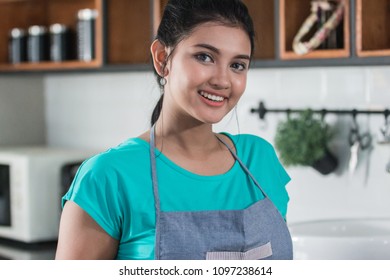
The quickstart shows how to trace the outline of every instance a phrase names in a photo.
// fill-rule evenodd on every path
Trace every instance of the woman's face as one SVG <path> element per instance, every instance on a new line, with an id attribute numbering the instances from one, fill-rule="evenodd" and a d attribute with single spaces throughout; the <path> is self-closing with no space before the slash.
<path id="1" fill-rule="evenodd" d="M 187 37 L 178 44 L 167 65 L 165 93 L 164 102 L 167 102 L 169 112 L 178 114 L 177 117 L 189 116 L 203 123 L 213 124 L 218 122 L 231 111 L 237 103 L 245 90 L 250 59 L 251 47 L 249 37 L 243 29 L 236 27 L 230 27 L 216 23 L 206 23 L 199 26 Z"/>

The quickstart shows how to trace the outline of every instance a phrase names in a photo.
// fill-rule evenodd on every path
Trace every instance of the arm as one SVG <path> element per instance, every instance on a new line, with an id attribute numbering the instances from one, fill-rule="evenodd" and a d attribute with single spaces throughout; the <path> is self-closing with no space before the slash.
<path id="1" fill-rule="evenodd" d="M 117 253 L 118 241 L 106 233 L 86 212 L 75 203 L 69 200 L 65 205 L 62 213 L 59 231 L 59 237 L 55 259 L 114 259 Z"/>

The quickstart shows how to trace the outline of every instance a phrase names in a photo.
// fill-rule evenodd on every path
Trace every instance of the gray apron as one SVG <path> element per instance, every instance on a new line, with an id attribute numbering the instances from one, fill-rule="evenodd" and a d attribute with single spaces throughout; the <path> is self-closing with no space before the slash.
<path id="1" fill-rule="evenodd" d="M 258 183 L 247 168 L 225 142 L 218 138 L 229 150 L 247 174 L 254 182 L 263 194 L 265 198 L 242 210 L 183 211 L 175 211 L 171 212 L 161 211 L 158 190 L 156 163 L 154 126 L 150 132 L 150 148 L 151 166 L 156 216 L 155 249 L 155 259 L 166 260 L 190 260 L 194 259 L 227 260 L 283 259 L 293 259 L 291 236 L 285 221 L 277 209 L 267 196 Z"/>

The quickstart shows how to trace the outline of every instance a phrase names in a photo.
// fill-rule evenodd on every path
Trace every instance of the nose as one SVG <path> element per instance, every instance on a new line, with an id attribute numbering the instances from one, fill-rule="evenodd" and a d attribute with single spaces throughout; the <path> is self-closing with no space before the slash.
<path id="1" fill-rule="evenodd" d="M 217 67 L 216 67 L 214 72 L 213 73 L 212 77 L 211 77 L 209 82 L 212 87 L 216 89 L 228 89 L 230 86 L 230 78 L 229 73 L 227 69 L 221 66 Z"/>

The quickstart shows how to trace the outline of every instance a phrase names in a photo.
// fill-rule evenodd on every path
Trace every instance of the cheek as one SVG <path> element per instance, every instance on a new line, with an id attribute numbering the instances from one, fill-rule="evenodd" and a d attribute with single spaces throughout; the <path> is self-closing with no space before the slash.
<path id="1" fill-rule="evenodd" d="M 182 90 L 186 90 L 191 91 L 196 90 L 202 85 L 208 81 L 210 76 L 210 72 L 206 67 L 202 67 L 197 63 L 186 63 L 180 67 L 175 69 L 175 82 Z"/>
<path id="2" fill-rule="evenodd" d="M 247 79 L 246 75 L 243 75 L 243 76 L 236 79 L 234 83 L 234 90 L 236 93 L 237 94 L 238 98 L 242 96 L 246 88 Z"/>
<path id="3" fill-rule="evenodd" d="M 172 64 L 171 70 L 170 73 L 171 77 L 170 77 L 175 84 L 182 86 L 191 83 L 201 75 L 200 71 L 196 68 L 197 66 L 189 60 L 186 60 L 187 63 L 183 63 L 179 60 L 175 60 Z M 195 76 L 194 73 L 198 73 Z"/>

